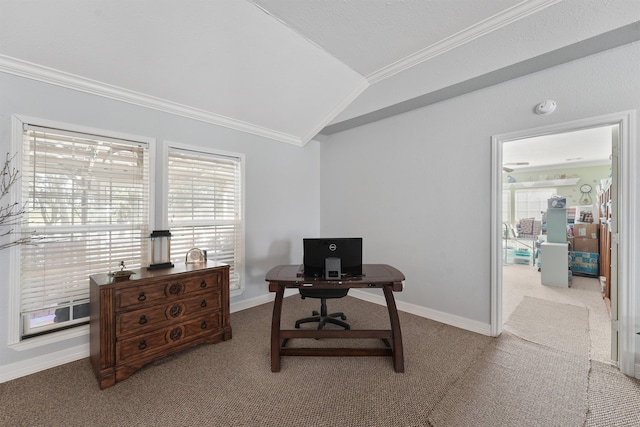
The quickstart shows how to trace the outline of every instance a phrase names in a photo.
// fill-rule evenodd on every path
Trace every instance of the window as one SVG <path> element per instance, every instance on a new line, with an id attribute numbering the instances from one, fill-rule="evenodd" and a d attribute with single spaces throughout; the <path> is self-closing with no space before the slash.
<path id="1" fill-rule="evenodd" d="M 502 219 L 503 223 L 511 223 L 511 190 L 504 190 L 502 194 L 503 194 L 502 215 Z"/>
<path id="2" fill-rule="evenodd" d="M 520 219 L 527 218 L 534 218 L 537 220 L 541 220 L 542 215 L 547 209 L 547 200 L 557 193 L 556 188 L 538 188 L 536 189 L 519 189 L 515 191 L 515 220 L 517 223 Z"/>
<path id="3" fill-rule="evenodd" d="M 171 233 L 171 254 L 174 262 L 184 262 L 185 253 L 190 249 L 196 247 L 207 251 L 207 259 L 222 262 L 230 265 L 230 289 L 241 289 L 242 251 L 244 246 L 242 200 L 242 157 L 193 150 L 168 146 L 168 223 Z"/>
<path id="4" fill-rule="evenodd" d="M 149 231 L 149 143 L 24 124 L 22 152 L 22 203 L 26 204 L 21 231 L 31 234 L 32 242 L 20 246 L 20 307 L 22 339 L 88 322 L 89 275 L 116 270 L 122 260 L 128 268 L 138 268 L 147 262 L 147 238 Z"/>

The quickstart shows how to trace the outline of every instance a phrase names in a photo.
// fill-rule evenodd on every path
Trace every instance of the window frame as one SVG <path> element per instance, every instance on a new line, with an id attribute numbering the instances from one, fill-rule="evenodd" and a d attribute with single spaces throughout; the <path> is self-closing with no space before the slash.
<path id="1" fill-rule="evenodd" d="M 246 227 L 245 203 L 246 185 L 246 162 L 245 155 L 242 153 L 227 151 L 215 148 L 201 146 L 197 145 L 180 143 L 175 141 L 165 140 L 163 146 L 162 158 L 161 163 L 163 165 L 165 172 L 162 177 L 161 187 L 161 200 L 159 212 L 161 213 L 162 228 L 171 231 L 169 224 L 169 211 L 168 207 L 169 179 L 168 167 L 169 163 L 169 153 L 171 149 L 182 150 L 214 156 L 237 158 L 240 163 L 240 178 L 241 192 L 240 190 L 241 229 L 239 238 L 240 242 L 240 246 L 238 256 L 240 260 L 240 265 L 236 267 L 236 274 L 239 276 L 238 281 L 238 288 L 230 289 L 230 297 L 241 295 L 244 291 L 245 287 L 245 264 L 244 256 L 246 245 L 245 233 Z M 171 253 L 172 259 L 175 254 Z"/>
<path id="2" fill-rule="evenodd" d="M 518 195 L 527 192 L 531 193 L 536 192 L 540 193 L 547 192 L 551 195 L 557 194 L 557 188 L 553 187 L 532 187 L 528 188 L 520 188 L 515 190 L 514 195 L 514 203 L 513 218 L 516 224 L 521 218 L 531 218 L 532 216 L 527 214 L 527 215 L 520 217 L 518 215 L 519 212 L 518 207 Z M 537 220 L 541 220 L 542 216 L 541 212 L 546 211 L 546 208 L 542 208 L 546 202 L 542 202 L 541 198 L 541 209 L 537 214 L 532 217 Z"/>
<path id="3" fill-rule="evenodd" d="M 150 229 L 154 229 L 154 221 L 155 191 L 153 183 L 155 182 L 155 142 L 155 138 L 114 131 L 106 129 L 96 128 L 57 121 L 19 115 L 13 115 L 11 119 L 12 125 L 11 150 L 15 154 L 15 167 L 22 172 L 23 160 L 23 132 L 25 125 L 59 129 L 69 132 L 87 134 L 119 139 L 145 144 L 147 148 L 149 161 L 148 170 L 148 220 Z M 88 324 L 50 332 L 44 335 L 22 338 L 21 293 L 22 284 L 21 269 L 21 244 L 9 248 L 10 266 L 9 278 L 10 278 L 8 307 L 7 338 L 9 348 L 20 351 L 34 348 L 90 334 Z M 11 188 L 11 201 L 23 206 L 22 191 L 22 183 Z M 15 226 L 14 233 L 21 233 L 21 226 Z"/>

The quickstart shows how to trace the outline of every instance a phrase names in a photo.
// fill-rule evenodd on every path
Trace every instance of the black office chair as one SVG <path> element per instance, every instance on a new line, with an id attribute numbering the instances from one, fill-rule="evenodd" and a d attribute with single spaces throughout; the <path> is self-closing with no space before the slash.
<path id="1" fill-rule="evenodd" d="M 349 324 L 338 319 L 346 320 L 346 316 L 341 312 L 327 314 L 327 306 L 326 299 L 341 298 L 347 295 L 349 288 L 345 289 L 299 289 L 302 299 L 308 298 L 319 298 L 321 301 L 321 309 L 319 314 L 315 309 L 312 313 L 312 317 L 308 317 L 300 319 L 295 322 L 295 327 L 300 329 L 300 324 L 314 322 L 318 322 L 318 330 L 322 329 L 326 323 L 331 323 L 342 327 L 348 330 L 350 326 Z"/>

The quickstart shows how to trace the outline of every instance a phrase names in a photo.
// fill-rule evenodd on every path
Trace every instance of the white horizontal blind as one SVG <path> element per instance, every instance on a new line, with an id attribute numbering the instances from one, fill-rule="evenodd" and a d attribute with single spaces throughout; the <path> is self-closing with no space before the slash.
<path id="1" fill-rule="evenodd" d="M 23 133 L 22 197 L 27 206 L 22 230 L 32 234 L 32 243 L 21 246 L 21 310 L 23 322 L 23 336 L 65 327 L 83 320 L 88 321 L 86 307 L 89 295 L 89 275 L 116 270 L 122 260 L 128 269 L 140 267 L 147 259 L 147 237 L 149 233 L 149 161 L 148 144 L 53 129 L 42 128 L 27 125 Z M 66 308 L 70 315 L 65 318 L 57 313 L 55 322 L 42 320 L 43 315 Z M 83 304 L 85 309 L 76 320 L 72 312 Z"/>
<path id="2" fill-rule="evenodd" d="M 504 223 L 505 222 L 511 224 L 511 214 L 512 210 L 511 205 L 511 190 L 504 190 L 502 194 L 504 194 L 503 195 L 502 218 Z"/>
<path id="3" fill-rule="evenodd" d="M 225 156 L 170 147 L 168 154 L 168 217 L 171 234 L 171 254 L 174 262 L 185 262 L 184 256 L 188 250 L 195 247 L 207 250 L 208 259 L 230 264 L 230 289 L 240 289 L 240 276 L 243 246 L 242 235 L 243 219 L 242 206 L 241 158 Z"/>
<path id="4" fill-rule="evenodd" d="M 540 220 L 543 212 L 547 211 L 548 199 L 551 198 L 554 194 L 558 194 L 556 188 L 538 188 L 536 189 L 519 189 L 515 191 L 515 218 L 516 222 L 524 218 L 533 218 Z"/>

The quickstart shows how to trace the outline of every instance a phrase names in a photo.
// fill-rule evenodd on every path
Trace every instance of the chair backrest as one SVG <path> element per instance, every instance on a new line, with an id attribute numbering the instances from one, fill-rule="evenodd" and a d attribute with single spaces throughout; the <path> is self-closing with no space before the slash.
<path id="1" fill-rule="evenodd" d="M 533 218 L 524 218 L 520 220 L 518 226 L 518 237 L 523 237 L 536 238 L 540 233 L 541 225 L 541 221 L 537 220 Z"/>

